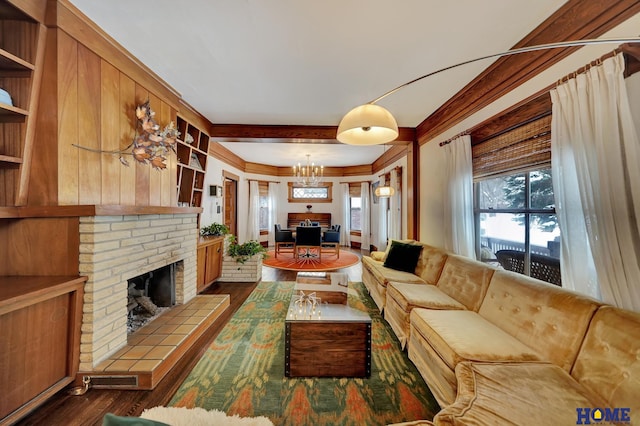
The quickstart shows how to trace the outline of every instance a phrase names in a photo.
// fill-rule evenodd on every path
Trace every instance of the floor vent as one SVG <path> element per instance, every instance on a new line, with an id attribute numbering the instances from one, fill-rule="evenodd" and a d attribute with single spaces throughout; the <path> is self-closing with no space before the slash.
<path id="1" fill-rule="evenodd" d="M 138 387 L 138 376 L 129 376 L 115 375 L 113 376 L 91 376 L 90 386 L 93 388 L 116 388 L 120 387 L 127 388 Z"/>

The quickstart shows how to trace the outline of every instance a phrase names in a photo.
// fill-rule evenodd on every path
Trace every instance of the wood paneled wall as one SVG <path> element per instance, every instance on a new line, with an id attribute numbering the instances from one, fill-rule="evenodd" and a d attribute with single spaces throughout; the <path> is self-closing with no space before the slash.
<path id="1" fill-rule="evenodd" d="M 51 218 L 35 218 L 0 221 L 0 251 L 0 276 L 48 275 L 71 276 L 78 275 L 79 239 L 79 217 L 53 217 Z"/>
<path id="2" fill-rule="evenodd" d="M 109 36 L 100 32 L 92 23 L 83 20 L 67 2 L 49 2 L 53 10 L 48 15 L 48 25 L 58 25 L 48 32 L 45 73 L 42 89 L 43 104 L 38 119 L 28 205 L 82 205 L 177 206 L 177 162 L 175 154 L 168 155 L 167 169 L 158 172 L 147 165 L 137 163 L 129 153 L 137 125 L 134 108 L 148 99 L 158 124 L 163 127 L 176 119 L 180 103 L 177 94 L 169 87 L 163 87 L 161 82 L 141 64 L 134 61 L 126 51 L 116 49 Z M 116 151 L 125 150 L 128 167 L 121 163 L 118 154 L 98 153 L 93 151 Z"/>

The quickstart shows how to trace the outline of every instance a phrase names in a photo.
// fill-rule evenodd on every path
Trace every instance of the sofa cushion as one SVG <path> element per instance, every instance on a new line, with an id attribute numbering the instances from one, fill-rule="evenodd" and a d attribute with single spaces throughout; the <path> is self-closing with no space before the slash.
<path id="1" fill-rule="evenodd" d="M 422 278 L 426 282 L 429 284 L 436 284 L 440 276 L 446 260 L 447 258 L 447 252 L 441 249 L 422 243 L 417 242 L 414 244 L 421 244 L 423 248 L 416 266 L 414 273 Z"/>
<path id="2" fill-rule="evenodd" d="M 417 242 L 416 241 L 412 239 L 399 239 L 401 240 L 394 239 L 390 239 L 385 249 L 383 258 L 381 260 L 384 262 L 386 259 L 392 246 L 393 242 L 397 242 L 409 244 Z"/>
<path id="3" fill-rule="evenodd" d="M 390 282 L 388 288 L 387 299 L 389 304 L 389 298 L 392 298 L 397 305 L 403 310 L 407 312 L 416 307 L 420 307 L 434 309 L 465 309 L 465 306 L 443 292 L 435 286 L 431 285 L 410 284 L 406 283 Z"/>
<path id="4" fill-rule="evenodd" d="M 538 350 L 545 360 L 549 361 L 569 371 L 574 362 L 590 321 L 596 309 L 600 306 L 600 302 L 567 290 L 518 273 L 500 270 L 494 273 L 486 295 L 480 308 L 479 314 L 525 344 Z"/>
<path id="5" fill-rule="evenodd" d="M 362 257 L 363 268 L 367 268 L 379 285 L 386 287 L 389 281 L 394 281 L 425 284 L 424 280 L 412 273 L 408 272 L 400 271 L 389 268 L 383 266 L 382 262 L 376 261 L 366 256 Z"/>
<path id="6" fill-rule="evenodd" d="M 380 261 L 384 261 L 385 255 L 386 257 L 386 252 L 376 251 L 372 251 L 371 253 L 370 251 L 370 256 L 373 260 Z"/>
<path id="7" fill-rule="evenodd" d="M 392 245 L 383 265 L 388 268 L 413 273 L 415 272 L 416 266 L 422 250 L 422 245 L 418 245 L 402 243 L 397 241 L 393 241 Z"/>
<path id="8" fill-rule="evenodd" d="M 536 361 L 544 360 L 537 351 L 527 346 L 485 319 L 475 312 L 464 310 L 436 310 L 416 308 L 411 311 L 410 321 L 414 328 L 439 355 L 452 371 L 459 362 L 467 360 L 476 361 L 515 361 L 519 362 Z"/>
<path id="9" fill-rule="evenodd" d="M 562 369 L 552 364 L 536 363 L 486 363 L 462 362 L 457 365 L 455 373 L 458 383 L 457 397 L 454 403 L 440 411 L 434 418 L 434 425 L 502 425 L 506 424 L 517 425 L 540 425 L 547 424 L 568 425 L 577 424 L 577 408 L 606 407 L 601 400 L 593 396 Z"/>
<path id="10" fill-rule="evenodd" d="M 584 386 L 600 396 L 608 402 L 610 407 L 629 407 L 633 416 L 640 422 L 640 313 L 632 312 L 609 306 L 602 306 L 594 315 L 571 373 L 574 378 Z"/>
<path id="11" fill-rule="evenodd" d="M 451 254 L 447 257 L 441 274 L 438 280 L 437 285 L 439 289 L 461 303 L 468 309 L 474 311 L 478 311 L 495 270 L 495 268 L 465 257 Z"/>

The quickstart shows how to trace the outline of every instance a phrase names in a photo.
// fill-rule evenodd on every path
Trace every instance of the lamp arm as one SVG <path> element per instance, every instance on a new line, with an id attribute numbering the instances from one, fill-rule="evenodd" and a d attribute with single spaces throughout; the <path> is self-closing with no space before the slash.
<path id="1" fill-rule="evenodd" d="M 640 37 L 632 37 L 628 38 L 587 39 L 552 43 L 524 47 L 484 56 L 462 62 L 439 69 L 416 78 L 392 89 L 375 99 L 367 103 L 374 104 L 392 94 L 407 86 L 426 78 L 457 67 L 486 59 L 497 57 L 507 56 L 535 51 L 558 48 L 580 46 L 600 44 L 623 43 L 636 43 L 640 42 Z"/>

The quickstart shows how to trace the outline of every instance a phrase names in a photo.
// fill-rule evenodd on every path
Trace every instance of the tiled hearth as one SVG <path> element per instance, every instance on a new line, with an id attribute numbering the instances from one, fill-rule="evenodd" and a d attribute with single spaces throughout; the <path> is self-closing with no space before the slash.
<path id="1" fill-rule="evenodd" d="M 85 374 L 91 377 L 91 386 L 96 388 L 145 389 L 153 389 L 166 374 L 214 321 L 229 307 L 229 295 L 198 295 L 191 301 L 168 310 L 152 321 L 128 336 L 126 345 L 94 368 L 92 372 L 78 373 L 79 382 Z"/>
<path id="2" fill-rule="evenodd" d="M 80 274 L 88 277 L 85 287 L 80 348 L 80 365 L 75 384 L 80 384 L 85 376 L 92 378 L 90 386 L 129 389 L 153 389 L 156 385 L 206 329 L 229 305 L 228 296 L 197 295 L 196 275 L 197 247 L 197 213 L 172 213 L 166 214 L 117 215 L 80 217 Z M 127 330 L 128 279 L 175 263 L 175 306 L 129 336 Z"/>

